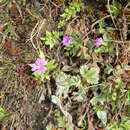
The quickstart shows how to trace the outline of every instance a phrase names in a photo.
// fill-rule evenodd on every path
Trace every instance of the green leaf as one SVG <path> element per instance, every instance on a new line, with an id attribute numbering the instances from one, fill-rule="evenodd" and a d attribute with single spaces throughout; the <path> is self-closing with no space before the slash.
<path id="1" fill-rule="evenodd" d="M 113 92 L 112 97 L 113 100 L 115 101 L 117 98 L 117 93 L 115 92 Z"/>
<path id="2" fill-rule="evenodd" d="M 125 121 L 121 120 L 123 121 L 121 123 L 115 122 L 107 126 L 106 130 L 129 130 L 130 126 L 130 121 L 127 117 Z M 123 118 L 124 118 L 124 117 L 123 116 Z"/>
<path id="3" fill-rule="evenodd" d="M 7 2 L 9 0 L 0 0 L 0 3 Z"/>
<path id="4" fill-rule="evenodd" d="M 56 84 L 62 86 L 70 86 L 70 78 L 71 76 L 64 73 L 65 72 L 60 72 L 56 79 Z"/>
<path id="5" fill-rule="evenodd" d="M 51 31 L 53 32 L 46 31 L 46 35 L 43 39 L 43 37 L 39 38 L 44 41 L 44 44 L 49 46 L 51 50 L 54 46 L 55 46 L 59 44 L 60 35 L 61 36 L 64 34 L 61 32 Z"/>
<path id="6" fill-rule="evenodd" d="M 97 84 L 99 79 L 98 77 L 98 73 L 96 69 L 90 69 L 92 70 L 88 70 L 88 72 L 87 72 L 85 77 L 88 83 L 95 84 Z"/>
<path id="7" fill-rule="evenodd" d="M 83 65 L 82 67 L 81 65 L 80 72 L 81 75 L 84 79 L 85 80 L 89 83 L 92 84 L 97 84 L 99 80 L 99 70 L 93 67 L 89 69 L 88 68 L 86 65 Z"/>
<path id="8" fill-rule="evenodd" d="M 57 77 L 56 80 L 57 90 L 56 95 L 57 95 L 59 96 L 64 95 L 65 98 L 68 94 L 69 89 L 71 85 L 70 82 L 70 78 L 71 76 L 64 73 L 65 72 L 60 72 Z"/>
<path id="9" fill-rule="evenodd" d="M 113 69 L 112 65 L 108 65 L 104 70 L 105 75 L 106 74 L 110 74 L 113 70 Z"/>
<path id="10" fill-rule="evenodd" d="M 85 77 L 88 70 L 88 69 L 87 65 L 84 65 L 80 67 L 80 74 L 84 77 Z"/>
<path id="11" fill-rule="evenodd" d="M 44 81 L 45 79 L 50 80 L 50 76 L 47 72 L 45 73 L 39 74 L 35 72 L 33 73 L 34 79 L 35 80 L 40 81 Z"/>
<path id="12" fill-rule="evenodd" d="M 46 66 L 49 71 L 51 71 L 55 69 L 57 65 L 55 64 L 55 60 L 50 60 Z"/>
<path id="13" fill-rule="evenodd" d="M 84 87 L 81 85 L 80 84 L 78 92 L 76 92 L 72 95 L 74 95 L 74 100 L 78 101 L 79 102 L 86 102 L 87 98 L 87 96 L 86 92 L 85 87 Z"/>
<path id="14" fill-rule="evenodd" d="M 63 72 L 60 72 L 57 77 L 56 80 L 57 90 L 56 94 L 57 92 L 57 95 L 61 95 L 64 94 L 62 95 L 67 96 L 69 91 L 69 88 L 72 86 L 79 86 L 81 82 L 80 77 L 81 76 L 74 76 L 68 75 Z"/>
<path id="15" fill-rule="evenodd" d="M 94 96 L 90 101 L 91 104 L 94 105 L 95 105 L 99 102 L 103 105 L 106 100 L 105 96 L 103 95 L 99 96 Z"/>
<path id="16" fill-rule="evenodd" d="M 5 113 L 4 109 L 0 108 L 0 120 L 3 120 L 6 115 L 6 111 Z"/>
<path id="17" fill-rule="evenodd" d="M 130 92 L 129 90 L 126 94 L 127 101 L 128 103 L 126 104 L 130 105 Z"/>
<path id="18" fill-rule="evenodd" d="M 98 110 L 97 113 L 98 118 L 104 123 L 102 124 L 106 124 L 107 122 L 107 112 L 105 111 Z"/>
<path id="19" fill-rule="evenodd" d="M 68 46 L 64 47 L 64 49 L 68 51 L 71 56 L 74 56 L 78 54 L 82 46 L 82 43 L 83 45 L 81 38 L 82 40 L 82 37 L 81 33 L 77 31 L 73 31 L 72 34 L 71 39 L 72 37 L 72 43 Z"/>
<path id="20" fill-rule="evenodd" d="M 74 124 L 67 123 L 66 126 L 66 130 L 74 130 Z"/>
<path id="21" fill-rule="evenodd" d="M 52 98 L 52 102 L 57 105 L 59 106 L 61 103 L 61 102 L 58 96 L 52 95 L 51 98 Z"/>
<path id="22" fill-rule="evenodd" d="M 61 21 L 59 21 L 58 26 L 58 28 L 64 28 L 66 24 L 67 23 L 63 20 Z"/>
<path id="23" fill-rule="evenodd" d="M 47 125 L 46 130 L 52 130 L 53 129 L 53 125 L 51 124 L 49 125 Z"/>
<path id="24" fill-rule="evenodd" d="M 2 108 L 0 108 L 0 121 L 3 121 L 10 120 L 11 117 L 10 117 L 9 113 L 8 113 Z"/>
<path id="25" fill-rule="evenodd" d="M 104 34 L 103 32 L 103 39 L 104 41 L 108 41 L 109 39 L 109 35 L 106 31 Z"/>
<path id="26" fill-rule="evenodd" d="M 118 124 L 115 122 L 111 124 L 112 125 L 107 126 L 106 130 L 119 130 Z"/>
<path id="27" fill-rule="evenodd" d="M 61 127 L 65 127 L 67 120 L 67 119 L 64 115 L 63 117 L 59 117 L 58 120 L 58 126 Z"/>
<path id="28" fill-rule="evenodd" d="M 79 11 L 80 13 L 81 8 L 83 7 L 83 3 L 77 2 L 73 2 L 72 4 L 71 2 L 68 8 L 65 8 L 65 10 L 63 14 L 60 16 L 66 20 L 66 21 L 76 17 L 76 15 Z"/>
<path id="29" fill-rule="evenodd" d="M 112 4 L 110 6 L 110 11 L 108 6 L 108 10 L 113 16 L 115 18 L 119 15 L 122 9 L 122 5 L 118 2 L 119 1 L 113 0 Z"/>
<path id="30" fill-rule="evenodd" d="M 39 53 L 39 57 L 40 59 L 44 59 L 45 61 L 45 56 L 43 52 L 40 50 Z"/>
<path id="31" fill-rule="evenodd" d="M 70 85 L 73 86 L 78 86 L 82 83 L 81 82 L 80 76 L 72 76 L 70 80 Z"/>
<path id="32" fill-rule="evenodd" d="M 124 123 L 124 127 L 126 128 L 126 130 L 130 128 L 130 120 L 128 120 Z"/>

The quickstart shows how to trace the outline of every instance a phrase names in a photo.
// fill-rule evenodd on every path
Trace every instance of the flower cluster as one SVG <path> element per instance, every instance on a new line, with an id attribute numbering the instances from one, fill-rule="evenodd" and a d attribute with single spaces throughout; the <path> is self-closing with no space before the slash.
<path id="1" fill-rule="evenodd" d="M 68 46 L 72 43 L 72 39 L 70 37 L 66 36 L 65 37 L 64 35 L 63 40 L 62 42 L 64 46 Z"/>
<path id="2" fill-rule="evenodd" d="M 37 74 L 45 73 L 46 70 L 47 72 L 47 68 L 45 66 L 47 63 L 48 62 L 42 59 L 37 59 L 34 64 L 31 65 L 32 69 L 30 69 L 34 72 L 39 73 Z"/>
<path id="3" fill-rule="evenodd" d="M 95 47 L 96 45 L 97 47 L 102 45 L 103 43 L 104 45 L 104 42 L 102 38 L 100 37 L 101 38 L 97 38 L 95 43 Z"/>
<path id="4" fill-rule="evenodd" d="M 37 73 L 40 74 L 45 73 L 47 70 L 48 69 L 44 66 L 47 65 L 47 61 L 46 61 L 43 59 L 37 59 L 34 64 L 31 65 L 32 69 L 31 68 L 32 71 Z M 64 36 L 63 39 L 63 41 L 62 42 L 64 46 L 68 46 L 72 43 L 72 39 L 69 37 L 68 36 Z M 99 46 L 103 44 L 104 42 L 102 38 L 100 37 L 101 38 L 97 38 L 96 41 L 94 45 L 98 47 Z"/>

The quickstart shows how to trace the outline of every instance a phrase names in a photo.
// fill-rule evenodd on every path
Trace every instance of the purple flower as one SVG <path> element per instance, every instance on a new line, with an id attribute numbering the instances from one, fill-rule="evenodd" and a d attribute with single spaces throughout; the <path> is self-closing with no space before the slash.
<path id="1" fill-rule="evenodd" d="M 62 42 L 64 46 L 68 46 L 72 43 L 72 39 L 70 37 L 66 36 L 65 37 L 64 35 L 63 40 Z"/>
<path id="2" fill-rule="evenodd" d="M 31 70 L 35 72 L 40 74 L 45 72 L 47 69 L 45 66 L 47 63 L 48 62 L 42 59 L 37 59 L 34 64 L 31 65 L 32 69 Z"/>
<path id="3" fill-rule="evenodd" d="M 104 42 L 102 38 L 100 37 L 101 38 L 97 38 L 95 43 L 95 47 L 96 45 L 97 47 L 103 44 Z"/>

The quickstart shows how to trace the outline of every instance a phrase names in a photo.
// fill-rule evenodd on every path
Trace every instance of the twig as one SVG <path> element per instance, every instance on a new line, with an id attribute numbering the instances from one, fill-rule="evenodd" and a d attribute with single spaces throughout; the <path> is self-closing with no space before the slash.
<path id="1" fill-rule="evenodd" d="M 88 112 L 88 108 L 86 108 L 85 112 L 81 118 L 78 123 L 81 124 L 85 117 Z M 85 104 L 85 105 L 86 106 L 88 103 Z"/>
<path id="2" fill-rule="evenodd" d="M 112 40 L 108 40 L 104 42 L 110 42 L 123 43 L 130 43 L 130 41 L 124 41 Z"/>
<path id="3" fill-rule="evenodd" d="M 0 4 L 0 8 L 2 8 L 8 4 L 8 2 L 5 3 L 1 5 Z"/>
<path id="4" fill-rule="evenodd" d="M 94 26 L 105 19 L 111 17 L 111 15 L 108 15 L 104 17 L 96 21 L 96 22 L 92 24 L 91 28 L 92 30 Z"/>
<path id="5" fill-rule="evenodd" d="M 107 4 L 108 10 L 110 14 L 111 18 L 116 29 L 117 29 L 117 27 L 113 17 L 111 12 L 110 5 L 110 0 L 108 0 Z"/>
<path id="6" fill-rule="evenodd" d="M 10 130 L 14 130 L 13 127 L 13 126 L 15 119 L 15 115 L 14 115 L 10 128 Z"/>
<path id="7" fill-rule="evenodd" d="M 95 30 L 93 29 L 95 25 L 102 21 L 103 20 L 112 16 L 108 15 L 100 19 L 91 25 L 91 30 L 81 39 L 83 39 L 87 36 L 93 31 Z"/>
<path id="8" fill-rule="evenodd" d="M 87 90 L 91 88 L 94 88 L 99 86 L 100 85 L 102 84 L 95 84 L 97 85 L 93 85 L 85 88 Z"/>
<path id="9" fill-rule="evenodd" d="M 75 17 L 74 20 L 73 18 L 69 24 L 71 24 L 80 16 Z"/>
<path id="10" fill-rule="evenodd" d="M 61 7 L 57 5 L 52 1 L 50 1 L 55 7 L 60 8 L 61 8 Z"/>
<path id="11" fill-rule="evenodd" d="M 41 21 L 36 23 L 35 27 L 34 28 L 31 33 L 29 41 L 30 40 L 32 44 L 32 45 L 34 48 L 34 50 L 35 48 L 38 53 L 40 52 L 37 50 L 40 50 L 40 47 L 38 43 L 37 42 L 37 46 L 35 45 L 33 40 L 35 36 L 37 38 L 39 35 L 41 30 L 42 30 L 44 24 L 45 26 L 45 19 L 44 19 Z"/>
<path id="12" fill-rule="evenodd" d="M 51 107 L 47 115 L 42 122 L 44 125 L 44 123 L 51 114 L 52 110 L 52 104 Z"/>
<path id="13" fill-rule="evenodd" d="M 34 43 L 33 40 L 33 39 L 36 34 L 35 29 L 36 31 L 36 29 L 39 24 L 39 22 L 37 23 L 36 24 L 31 33 L 30 40 L 32 44 L 33 47 L 35 47 L 33 48 L 37 50 L 37 48 Z"/>
<path id="14" fill-rule="evenodd" d="M 60 109 L 65 116 L 66 118 L 67 116 L 68 122 L 68 123 L 72 124 L 72 116 L 66 111 L 64 109 L 61 104 L 59 105 Z"/>
<path id="15" fill-rule="evenodd" d="M 16 4 L 16 6 L 19 12 L 21 19 L 23 19 L 23 17 L 22 12 L 20 7 L 16 2 L 16 1 L 12 3 Z"/>
<path id="16" fill-rule="evenodd" d="M 130 6 L 130 2 L 128 2 L 128 3 L 125 7 L 124 9 L 128 8 Z"/>

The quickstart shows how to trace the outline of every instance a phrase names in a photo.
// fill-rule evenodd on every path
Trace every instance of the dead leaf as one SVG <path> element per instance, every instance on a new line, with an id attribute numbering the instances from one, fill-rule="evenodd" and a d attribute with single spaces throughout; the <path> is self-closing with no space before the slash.
<path id="1" fill-rule="evenodd" d="M 2 130 L 6 130 L 5 126 L 4 128 L 3 126 Z"/>
<path id="2" fill-rule="evenodd" d="M 83 56 L 87 59 L 90 59 L 91 58 L 89 54 L 88 53 L 88 48 L 84 47 L 82 47 L 77 55 L 78 56 Z"/>
<path id="3" fill-rule="evenodd" d="M 88 27 L 86 27 L 85 19 L 80 19 L 79 21 L 78 19 L 76 26 L 75 25 L 76 30 L 77 30 L 82 33 L 85 34 L 89 31 Z"/>
<path id="4" fill-rule="evenodd" d="M 93 119 L 89 117 L 88 118 L 88 130 L 95 130 L 93 123 L 92 124 Z"/>
<path id="5" fill-rule="evenodd" d="M 130 78 L 130 70 L 129 70 L 127 71 L 126 71 L 120 75 L 124 78 Z"/>
<path id="6" fill-rule="evenodd" d="M 86 37 L 83 41 L 84 45 L 87 45 L 89 43 L 89 39 L 87 38 Z"/>
<path id="7" fill-rule="evenodd" d="M 72 34 L 73 30 L 72 26 L 69 24 L 68 24 L 66 29 L 65 34 L 66 35 L 70 36 Z"/>
<path id="8" fill-rule="evenodd" d="M 94 61 L 98 63 L 104 62 L 103 61 L 103 57 L 102 56 L 98 56 L 94 54 L 92 54 L 93 60 Z"/>
<path id="9" fill-rule="evenodd" d="M 18 55 L 18 54 L 20 51 L 20 49 L 16 47 L 16 43 L 10 41 L 6 41 L 8 42 L 5 42 L 3 46 L 3 50 L 7 53 L 12 56 L 13 55 Z"/>
<path id="10" fill-rule="evenodd" d="M 3 99 L 5 96 L 4 95 L 0 95 L 0 99 Z"/>
<path id="11" fill-rule="evenodd" d="M 8 24 L 9 23 L 3 23 L 5 24 L 0 24 L 0 32 L 4 32 L 3 31 Z"/>
<path id="12" fill-rule="evenodd" d="M 15 20 L 13 21 L 20 22 L 21 21 L 21 17 L 18 9 L 16 4 L 14 3 L 9 10 L 10 15 L 12 18 L 13 19 Z"/>

